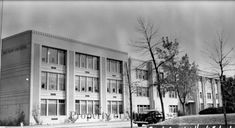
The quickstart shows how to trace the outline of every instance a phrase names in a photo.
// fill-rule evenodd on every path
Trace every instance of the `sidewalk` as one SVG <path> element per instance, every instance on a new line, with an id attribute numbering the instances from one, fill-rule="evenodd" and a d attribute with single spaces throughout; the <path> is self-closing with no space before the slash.
<path id="1" fill-rule="evenodd" d="M 111 126 L 120 127 L 126 127 L 130 126 L 130 121 L 107 121 L 105 122 L 88 122 L 74 123 L 60 124 L 44 125 L 40 125 L 26 126 L 22 127 L 25 128 L 41 128 L 39 127 L 48 128 L 67 128 L 84 127 L 88 127 L 86 128 L 93 127 L 106 127 L 110 126 L 111 128 Z M 0 128 L 22 128 L 19 126 L 0 126 Z"/>

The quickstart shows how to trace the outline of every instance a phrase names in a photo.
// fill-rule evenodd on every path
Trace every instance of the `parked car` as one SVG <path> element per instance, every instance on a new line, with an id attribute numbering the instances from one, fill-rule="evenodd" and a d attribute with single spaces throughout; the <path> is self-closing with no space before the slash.
<path id="1" fill-rule="evenodd" d="M 141 127 L 143 125 L 151 124 L 160 122 L 162 119 L 162 114 L 158 111 L 154 109 L 149 109 L 151 110 L 146 110 L 140 113 L 137 113 L 135 114 L 134 123 L 138 125 L 138 127 Z"/>

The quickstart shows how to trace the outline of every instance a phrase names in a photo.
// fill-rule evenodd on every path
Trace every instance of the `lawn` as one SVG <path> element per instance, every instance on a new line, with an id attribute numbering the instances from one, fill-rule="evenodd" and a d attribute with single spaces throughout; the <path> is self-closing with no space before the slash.
<path id="1" fill-rule="evenodd" d="M 155 125 L 181 125 L 188 124 L 186 125 L 203 124 L 224 124 L 224 118 L 223 114 L 212 114 L 208 115 L 198 115 L 186 116 L 178 117 L 164 121 L 165 122 L 161 122 Z M 228 124 L 235 124 L 235 113 L 231 114 L 227 114 L 227 118 Z"/>

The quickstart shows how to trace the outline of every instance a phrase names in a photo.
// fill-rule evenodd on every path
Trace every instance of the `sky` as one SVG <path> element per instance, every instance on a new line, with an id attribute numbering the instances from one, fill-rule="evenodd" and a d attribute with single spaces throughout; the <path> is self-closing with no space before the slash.
<path id="1" fill-rule="evenodd" d="M 159 30 L 159 37 L 164 36 L 168 36 L 171 40 L 177 39 L 180 45 L 180 51 L 187 53 L 190 58 L 190 61 L 194 61 L 198 64 L 200 69 L 210 71 L 211 67 L 208 55 L 204 51 L 211 48 L 215 43 L 218 38 L 217 34 L 222 32 L 225 36 L 227 42 L 226 49 L 228 49 L 235 46 L 235 1 L 229 1 L 224 2 L 220 1 L 141 1 L 4 1 L 3 6 L 2 38 L 27 30 L 31 29 L 52 34 L 77 40 L 84 42 L 127 52 L 131 57 L 138 58 L 139 54 L 129 45 L 130 42 L 139 38 L 136 31 L 137 25 L 137 18 L 142 17 L 153 23 Z M 235 59 L 235 53 L 232 51 L 231 56 Z M 235 74 L 234 70 L 229 72 L 230 75 Z"/>

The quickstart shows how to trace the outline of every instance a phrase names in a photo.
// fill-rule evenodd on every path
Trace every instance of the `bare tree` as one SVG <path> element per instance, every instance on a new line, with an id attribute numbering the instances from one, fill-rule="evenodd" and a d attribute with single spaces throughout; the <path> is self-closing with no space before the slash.
<path id="1" fill-rule="evenodd" d="M 160 99 L 162 112 L 163 116 L 163 120 L 165 120 L 165 115 L 164 106 L 161 89 L 163 84 L 162 85 L 160 74 L 161 76 L 160 68 L 163 64 L 169 61 L 174 58 L 177 53 L 178 55 L 178 43 L 175 39 L 175 42 L 170 42 L 166 36 L 166 38 L 162 37 L 162 39 L 160 41 L 156 39 L 158 33 L 158 29 L 155 28 L 154 24 L 149 22 L 145 22 L 143 18 L 138 18 L 137 20 L 139 25 L 137 29 L 138 32 L 140 33 L 141 37 L 140 39 L 132 43 L 132 46 L 144 51 L 144 53 L 148 53 L 148 57 L 151 59 L 146 61 L 150 61 L 153 63 L 155 74 L 156 72 L 156 80 L 157 82 L 153 85 L 156 85 L 158 90 Z"/>
<path id="2" fill-rule="evenodd" d="M 223 33 L 219 33 L 221 34 L 218 34 L 218 39 L 214 45 L 211 50 L 206 50 L 210 53 L 208 53 L 210 60 L 212 60 L 213 63 L 212 63 L 214 71 L 216 71 L 217 76 L 218 74 L 220 84 L 221 86 L 221 92 L 222 98 L 223 110 L 225 126 L 228 127 L 227 123 L 226 108 L 226 101 L 224 95 L 225 77 L 224 73 L 227 71 L 231 70 L 230 67 L 232 65 L 232 61 L 230 56 L 233 50 L 233 46 L 232 48 L 230 47 L 227 51 L 226 46 L 226 42 Z"/>

